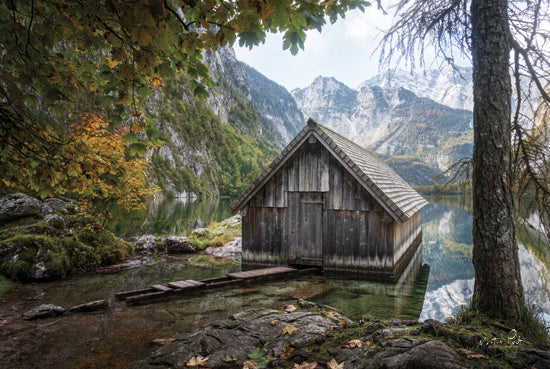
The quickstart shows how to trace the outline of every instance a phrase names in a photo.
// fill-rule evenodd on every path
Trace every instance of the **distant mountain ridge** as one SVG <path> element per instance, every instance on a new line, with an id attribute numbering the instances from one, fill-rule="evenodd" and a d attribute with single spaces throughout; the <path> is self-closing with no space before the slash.
<path id="1" fill-rule="evenodd" d="M 429 73 L 430 78 L 420 79 L 418 75 L 409 80 L 407 74 L 387 72 L 361 83 L 357 89 L 352 89 L 331 77 L 317 77 L 310 86 L 303 89 L 296 89 L 291 92 L 304 116 L 313 118 L 359 144 L 388 159 L 398 155 L 399 160 L 393 159 L 389 164 L 412 185 L 427 185 L 433 183 L 433 177 L 464 157 L 470 157 L 473 149 L 472 112 L 464 109 L 456 109 L 433 100 L 425 95 L 438 97 L 440 101 L 461 106 L 467 106 L 471 100 L 471 81 L 464 80 L 462 85 L 455 85 L 448 74 Z M 420 96 L 401 85 L 409 86 L 422 93 Z"/>

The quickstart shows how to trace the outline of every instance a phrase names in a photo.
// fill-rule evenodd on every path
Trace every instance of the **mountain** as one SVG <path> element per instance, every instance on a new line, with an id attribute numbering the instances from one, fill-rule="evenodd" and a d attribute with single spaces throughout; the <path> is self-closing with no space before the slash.
<path id="1" fill-rule="evenodd" d="M 286 89 L 275 82 L 269 79 L 259 72 L 246 64 L 240 63 L 250 90 L 251 97 L 257 109 L 273 128 L 278 136 L 278 142 L 285 145 L 291 141 L 294 137 L 303 127 L 305 123 L 304 117 L 291 94 Z"/>
<path id="2" fill-rule="evenodd" d="M 359 85 L 358 90 L 366 86 L 378 86 L 384 89 L 403 88 L 408 90 L 420 97 L 425 97 L 434 101 L 452 108 L 473 111 L 473 92 L 472 71 L 472 67 L 458 67 L 454 69 L 449 66 L 445 66 L 438 70 L 431 70 L 420 72 L 408 72 L 401 69 L 388 69 L 380 73 L 374 77 L 365 81 Z"/>
<path id="3" fill-rule="evenodd" d="M 305 121 L 293 98 L 287 90 L 236 59 L 234 51 L 230 46 L 204 53 L 204 60 L 216 85 L 208 89 L 209 95 L 205 101 L 197 100 L 193 95 L 186 77 L 182 74 L 171 80 L 147 103 L 149 112 L 156 121 L 162 145 L 151 152 L 152 164 L 151 178 L 164 192 L 179 196 L 221 195 L 228 196 L 237 196 L 254 180 L 275 156 L 296 134 L 304 125 Z"/>
<path id="4" fill-rule="evenodd" d="M 471 127 L 472 114 L 470 111 L 452 108 L 425 97 L 420 97 L 411 91 L 394 85 L 383 87 L 364 82 L 355 91 L 333 78 L 317 77 L 311 85 L 304 89 L 296 89 L 291 92 L 304 115 L 315 119 L 357 143 L 386 158 L 390 166 L 413 185 L 432 185 L 434 176 L 440 173 L 460 159 L 471 156 L 473 144 L 473 133 Z M 389 159 L 397 155 L 399 159 Z M 386 81 L 380 76 L 379 81 Z"/>

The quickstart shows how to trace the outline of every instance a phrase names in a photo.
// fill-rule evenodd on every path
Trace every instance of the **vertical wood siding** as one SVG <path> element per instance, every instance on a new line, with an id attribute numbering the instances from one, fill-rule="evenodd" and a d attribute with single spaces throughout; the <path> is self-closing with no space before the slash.
<path id="1" fill-rule="evenodd" d="M 319 142 L 305 142 L 294 154 L 249 201 L 246 214 L 243 218 L 243 263 L 253 265 L 285 265 L 292 264 L 319 265 L 328 270 L 362 273 L 366 271 L 383 274 L 393 273 L 397 263 L 420 232 L 421 222 L 420 211 L 405 224 L 397 224 L 378 203 Z"/>

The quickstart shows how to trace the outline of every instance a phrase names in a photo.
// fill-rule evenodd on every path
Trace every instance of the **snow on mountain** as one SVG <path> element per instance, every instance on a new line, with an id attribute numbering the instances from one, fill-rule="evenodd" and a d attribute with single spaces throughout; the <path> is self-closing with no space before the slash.
<path id="1" fill-rule="evenodd" d="M 473 92 L 472 71 L 472 67 L 459 67 L 455 70 L 448 65 L 440 70 L 432 70 L 421 72 L 408 72 L 401 69 L 390 69 L 386 70 L 372 78 L 365 81 L 359 85 L 358 90 L 365 86 L 379 86 L 386 89 L 401 87 L 413 92 L 418 96 L 429 98 L 441 104 L 446 105 L 454 109 L 473 110 Z"/>

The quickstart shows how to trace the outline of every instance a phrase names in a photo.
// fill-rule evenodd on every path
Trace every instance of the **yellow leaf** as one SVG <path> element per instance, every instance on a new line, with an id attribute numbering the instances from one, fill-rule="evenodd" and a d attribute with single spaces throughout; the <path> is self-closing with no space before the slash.
<path id="1" fill-rule="evenodd" d="M 186 366 L 193 367 L 201 366 L 201 367 L 206 365 L 206 364 L 209 359 L 209 357 L 207 357 L 205 358 L 199 355 L 195 357 L 193 357 L 187 362 Z"/>
<path id="2" fill-rule="evenodd" d="M 358 339 L 354 339 L 350 340 L 343 345 L 343 347 L 352 349 L 357 347 L 361 347 L 362 345 L 362 341 Z"/>
<path id="3" fill-rule="evenodd" d="M 299 330 L 298 329 L 296 326 L 292 325 L 288 325 L 284 327 L 281 334 L 282 335 L 286 334 L 291 335 Z"/>
<path id="4" fill-rule="evenodd" d="M 333 311 L 328 311 L 324 313 L 330 317 L 336 318 L 340 315 Z"/>
<path id="5" fill-rule="evenodd" d="M 333 359 L 328 363 L 327 364 L 327 368 L 330 369 L 343 369 L 344 367 L 344 363 L 346 362 L 339 363 L 334 359 Z"/>
<path id="6" fill-rule="evenodd" d="M 277 326 L 279 324 L 279 320 L 273 320 L 272 322 L 271 320 L 271 325 L 273 326 Z"/>
<path id="7" fill-rule="evenodd" d="M 296 309 L 297 308 L 293 305 L 288 305 L 284 307 L 284 311 L 288 313 L 291 313 L 295 311 Z"/>
<path id="8" fill-rule="evenodd" d="M 304 362 L 301 364 L 299 364 L 295 363 L 293 369 L 315 369 L 317 366 L 317 362 L 310 363 Z"/>

